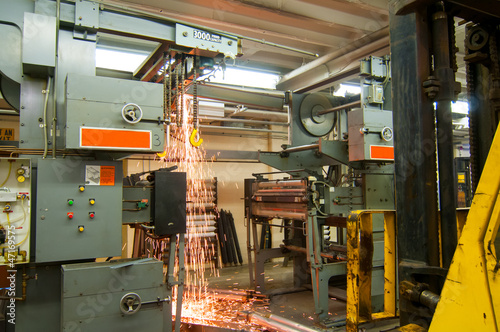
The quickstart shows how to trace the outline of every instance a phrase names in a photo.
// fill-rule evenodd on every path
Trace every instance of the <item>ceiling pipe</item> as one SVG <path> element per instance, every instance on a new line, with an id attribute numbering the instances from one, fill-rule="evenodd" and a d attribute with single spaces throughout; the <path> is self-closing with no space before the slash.
<path id="1" fill-rule="evenodd" d="M 290 90 L 295 91 L 301 89 L 304 93 L 308 86 L 312 86 L 323 80 L 340 73 L 345 70 L 350 70 L 353 63 L 359 68 L 358 60 L 382 51 L 389 52 L 389 27 L 387 26 L 355 41 L 340 49 L 336 50 L 309 63 L 285 75 L 277 85 L 276 89 L 284 91 Z M 321 87 L 315 86 L 315 91 L 326 86 Z M 334 83 L 329 82 L 330 85 Z"/>

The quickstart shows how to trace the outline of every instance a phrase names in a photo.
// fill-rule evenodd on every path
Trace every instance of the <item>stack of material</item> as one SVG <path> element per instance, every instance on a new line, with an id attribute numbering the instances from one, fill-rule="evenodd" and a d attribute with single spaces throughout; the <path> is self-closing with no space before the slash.
<path id="1" fill-rule="evenodd" d="M 232 216 L 231 212 L 227 211 L 221 210 L 217 222 L 217 231 L 219 242 L 222 262 L 225 266 L 227 265 L 231 266 L 233 264 L 235 265 L 244 263 L 243 261 L 238 239 L 233 216 Z"/>
<path id="2" fill-rule="evenodd" d="M 188 262 L 196 262 L 201 263 L 202 259 L 205 263 L 212 262 L 217 264 L 218 260 L 216 229 L 217 193 L 217 178 L 202 180 L 188 180 L 187 187 L 187 198 L 188 196 L 186 220 L 187 224 L 186 245 L 186 254 L 188 257 Z M 203 251 L 203 258 L 192 259 L 188 256 L 200 254 L 200 250 Z"/>

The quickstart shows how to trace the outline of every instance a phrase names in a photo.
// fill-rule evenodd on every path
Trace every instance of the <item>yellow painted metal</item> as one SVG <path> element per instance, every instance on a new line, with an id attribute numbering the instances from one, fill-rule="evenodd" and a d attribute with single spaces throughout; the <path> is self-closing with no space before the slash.
<path id="1" fill-rule="evenodd" d="M 463 228 L 466 222 L 468 213 L 469 212 L 469 208 L 458 208 L 457 211 L 456 215 L 457 217 L 457 239 L 460 239 L 461 233 L 462 235 Z"/>
<path id="2" fill-rule="evenodd" d="M 499 327 L 498 315 L 500 317 L 500 276 L 497 258 L 491 244 L 496 236 L 500 221 L 500 203 L 499 199 L 500 181 L 500 173 L 498 169 L 500 162 L 500 134 L 497 130 L 485 165 L 464 227 L 451 265 L 429 331 L 498 331 Z"/>
<path id="3" fill-rule="evenodd" d="M 490 289 L 491 298 L 495 316 L 497 329 L 500 329 L 500 257 L 498 257 L 499 249 L 495 247 L 495 242 L 499 235 L 498 233 L 500 222 L 500 198 L 497 193 L 497 198 L 486 234 L 484 241 L 484 248 L 486 255 L 486 265 L 488 282 Z"/>
<path id="4" fill-rule="evenodd" d="M 347 225 L 347 304 L 346 331 L 351 332 L 357 332 L 360 323 L 372 320 L 391 318 L 396 316 L 396 248 L 395 215 L 395 211 L 371 210 L 358 210 L 351 213 L 348 218 Z M 376 313 L 371 313 L 371 280 L 373 252 L 373 228 L 372 213 L 384 213 L 384 221 L 384 312 Z"/>
<path id="5" fill-rule="evenodd" d="M 384 287 L 384 314 L 390 317 L 395 317 L 397 313 L 397 259 L 396 250 L 397 252 L 396 243 L 396 217 L 394 211 L 390 211 L 384 212 Z"/>
<path id="6" fill-rule="evenodd" d="M 414 324 L 410 324 L 399 328 L 398 331 L 405 332 L 425 332 L 428 330 L 418 325 Z"/>

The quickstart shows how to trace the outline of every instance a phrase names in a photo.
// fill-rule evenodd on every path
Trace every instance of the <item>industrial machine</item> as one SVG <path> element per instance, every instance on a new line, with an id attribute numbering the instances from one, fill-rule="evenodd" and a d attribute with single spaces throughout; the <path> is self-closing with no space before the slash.
<path id="1" fill-rule="evenodd" d="M 401 330 L 440 330 L 499 331 L 498 274 L 498 219 L 497 215 L 498 171 L 494 166 L 498 161 L 498 134 L 494 137 L 498 122 L 500 64 L 498 55 L 500 18 L 498 8 L 500 1 L 389 1 L 393 86 L 397 229 L 398 251 L 399 306 Z M 457 226 L 456 195 L 453 153 L 451 103 L 461 90 L 455 79 L 458 61 L 457 46 L 463 47 L 467 79 L 467 91 L 470 108 L 469 113 L 472 191 L 474 195 L 469 215 L 463 229 Z M 456 22 L 465 26 L 465 40 L 458 39 L 455 34 Z"/>
<path id="2" fill-rule="evenodd" d="M 1 51 L 0 88 L 4 99 L 20 113 L 20 133 L 19 146 L 10 147 L 6 158 L 0 159 L 0 201 L 3 211 L 0 224 L 1 264 L 6 265 L 11 282 L 11 291 L 1 297 L 9 306 L 5 322 L 7 331 L 138 331 L 147 324 L 150 331 L 179 331 L 184 277 L 184 234 L 186 230 L 186 173 L 162 170 L 154 172 L 154 186 L 138 187 L 135 183 L 123 182 L 124 173 L 121 159 L 135 153 L 148 154 L 163 152 L 170 127 L 182 126 L 184 85 L 187 80 L 196 81 L 199 69 L 211 67 L 216 55 L 234 55 L 238 53 L 238 40 L 193 27 L 149 19 L 92 1 L 65 2 L 44 0 L 0 1 L 0 43 L 7 46 Z M 96 69 L 95 58 L 98 39 L 118 35 L 122 38 L 143 38 L 157 43 L 153 55 L 129 79 L 118 79 L 115 74 Z M 169 237 L 168 267 L 164 274 L 163 262 L 155 259 L 112 259 L 122 255 L 122 222 L 144 224 L 151 236 Z M 200 143 L 196 136 L 197 121 L 195 116 L 192 145 Z M 175 323 L 172 314 L 173 294 L 177 294 Z"/>
<path id="3" fill-rule="evenodd" d="M 246 180 L 246 207 L 248 224 L 249 258 L 250 278 L 256 289 L 262 292 L 266 292 L 264 264 L 266 260 L 276 257 L 293 258 L 294 289 L 305 287 L 313 290 L 316 315 L 324 325 L 331 326 L 332 322 L 328 314 L 329 282 L 332 277 L 346 278 L 347 240 L 346 228 L 348 214 L 354 210 L 373 209 L 394 210 L 393 173 L 394 156 L 390 86 L 390 57 L 369 57 L 361 61 L 361 99 L 330 96 L 318 93 L 305 95 L 287 94 L 290 119 L 291 142 L 278 152 L 259 152 L 259 160 L 281 171 L 253 175 L 257 178 Z M 373 273 L 371 297 L 374 309 L 383 308 L 384 280 L 383 246 L 384 219 L 375 217 L 373 224 Z M 262 245 L 257 229 L 258 225 L 263 228 L 272 227 L 284 228 L 284 239 L 280 247 L 274 248 Z M 264 176 L 287 173 L 289 177 L 277 180 L 266 179 Z M 273 219 L 282 219 L 280 224 L 273 223 Z"/>

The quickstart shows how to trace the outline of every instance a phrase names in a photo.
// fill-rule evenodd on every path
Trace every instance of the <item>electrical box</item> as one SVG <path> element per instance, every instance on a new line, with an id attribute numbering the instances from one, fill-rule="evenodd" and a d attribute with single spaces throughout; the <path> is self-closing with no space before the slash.
<path id="1" fill-rule="evenodd" d="M 180 172 L 170 172 L 161 170 L 155 172 L 154 201 L 154 214 L 155 234 L 160 236 L 181 233 L 186 233 L 186 191 L 187 193 L 186 173 Z"/>
<path id="2" fill-rule="evenodd" d="M 30 159 L 16 158 L 0 158 L 0 204 L 2 211 L 0 218 L 0 244 L 2 248 L 0 252 L 0 265 L 7 265 L 13 268 L 15 264 L 28 263 L 30 259 L 31 205 L 32 196 L 31 193 L 31 163 Z"/>
<path id="3" fill-rule="evenodd" d="M 117 256 L 121 256 L 121 248 L 122 170 L 122 163 L 113 161 L 95 161 L 69 157 L 64 159 L 39 159 L 37 174 L 36 236 L 36 262 L 44 262 L 65 261 Z"/>
<path id="4" fill-rule="evenodd" d="M 349 161 L 377 161 L 394 162 L 393 132 L 392 127 L 392 111 L 365 108 L 367 109 L 355 109 L 348 113 L 348 133 Z"/>
<path id="5" fill-rule="evenodd" d="M 55 66 L 56 36 L 56 17 L 24 12 L 24 20 L 22 44 L 22 52 L 23 72 L 29 74 L 45 75 L 52 74 Z"/>
<path id="6" fill-rule="evenodd" d="M 150 259 L 131 259 L 106 262 L 62 265 L 62 294 L 61 313 L 62 331 L 100 332 L 115 331 L 163 331 L 164 319 L 168 325 L 172 322 L 164 318 L 171 309 L 170 301 L 172 292 L 163 285 L 163 263 L 159 261 Z"/>
<path id="7" fill-rule="evenodd" d="M 139 152 L 162 152 L 164 147 L 163 102 L 163 86 L 159 84 L 112 78 L 69 74 L 66 81 L 66 95 L 65 108 L 66 112 L 65 137 L 65 149 L 103 150 Z"/>

